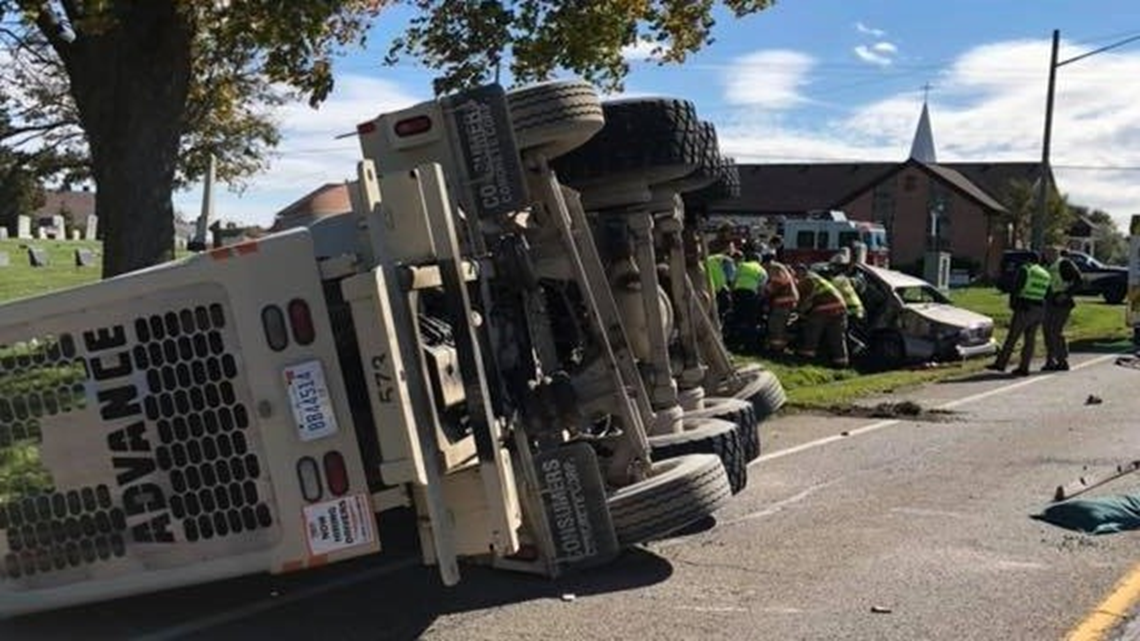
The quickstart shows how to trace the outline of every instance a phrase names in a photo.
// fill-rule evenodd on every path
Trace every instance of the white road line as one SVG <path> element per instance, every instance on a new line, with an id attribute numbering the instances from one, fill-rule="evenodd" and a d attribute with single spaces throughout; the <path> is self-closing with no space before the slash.
<path id="1" fill-rule="evenodd" d="M 759 456 L 748 465 L 754 465 L 810 450 L 839 441 L 848 440 L 852 437 L 876 431 L 903 423 L 901 419 L 888 419 L 850 430 L 844 434 L 829 436 Z M 1004 393 L 1032 385 L 1053 377 L 1055 373 L 1040 374 L 990 390 L 978 393 L 937 406 L 935 410 L 948 410 Z M 1070 371 L 1077 371 L 1121 356 L 1121 353 L 1113 353 L 1094 358 L 1074 366 Z"/>
<path id="2" fill-rule="evenodd" d="M 386 565 L 370 569 L 332 581 L 294 592 L 284 596 L 260 601 L 245 606 L 195 619 L 134 638 L 140 641 L 154 641 L 178 638 L 236 621 L 280 607 L 354 585 L 418 565 L 418 559 L 405 559 Z"/>

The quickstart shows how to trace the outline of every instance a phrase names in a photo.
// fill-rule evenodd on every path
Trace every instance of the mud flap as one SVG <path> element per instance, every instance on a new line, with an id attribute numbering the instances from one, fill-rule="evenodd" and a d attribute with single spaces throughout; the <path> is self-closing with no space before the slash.
<path id="1" fill-rule="evenodd" d="M 592 566 L 608 562 L 618 554 L 620 549 L 606 502 L 606 494 L 596 455 L 588 443 L 578 442 L 542 452 L 534 456 L 543 508 L 553 542 L 554 561 L 562 569 Z"/>

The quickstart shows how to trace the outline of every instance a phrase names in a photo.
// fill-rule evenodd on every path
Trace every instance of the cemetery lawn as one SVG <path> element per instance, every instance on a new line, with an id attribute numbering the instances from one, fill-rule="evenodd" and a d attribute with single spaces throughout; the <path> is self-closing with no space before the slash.
<path id="1" fill-rule="evenodd" d="M 9 239 L 0 241 L 0 253 L 8 254 L 8 266 L 0 266 L 0 302 L 4 302 L 97 281 L 101 276 L 101 261 L 102 243 L 97 241 L 70 241 Z M 47 254 L 50 263 L 47 267 L 31 268 L 28 259 L 28 247 L 42 248 Z M 77 268 L 75 264 L 75 249 L 89 249 L 95 256 L 94 266 Z"/>

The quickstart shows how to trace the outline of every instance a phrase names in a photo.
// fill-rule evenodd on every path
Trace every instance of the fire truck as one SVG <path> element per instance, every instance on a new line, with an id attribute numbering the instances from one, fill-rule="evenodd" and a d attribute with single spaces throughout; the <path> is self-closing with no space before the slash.
<path id="1" fill-rule="evenodd" d="M 789 264 L 800 263 L 808 264 L 827 261 L 847 247 L 855 256 L 858 243 L 866 250 L 866 263 L 878 267 L 889 267 L 889 250 L 886 231 L 881 224 L 865 221 L 850 221 L 842 211 L 831 210 L 826 212 L 811 213 L 807 218 L 788 220 L 783 224 L 784 251 L 783 260 Z"/>

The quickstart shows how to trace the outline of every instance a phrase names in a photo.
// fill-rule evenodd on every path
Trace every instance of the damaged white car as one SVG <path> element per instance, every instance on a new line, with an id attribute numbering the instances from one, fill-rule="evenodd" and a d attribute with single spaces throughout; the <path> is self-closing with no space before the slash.
<path id="1" fill-rule="evenodd" d="M 989 355 L 997 351 L 997 344 L 993 338 L 994 322 L 992 318 L 953 305 L 950 300 L 929 282 L 897 271 L 859 264 L 851 275 L 866 309 L 864 322 L 853 324 L 851 331 L 853 341 L 861 344 L 861 357 L 870 368 L 882 370 L 904 366 L 909 363 L 952 360 Z"/>

